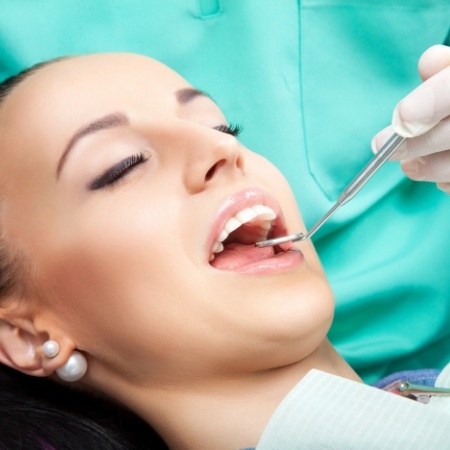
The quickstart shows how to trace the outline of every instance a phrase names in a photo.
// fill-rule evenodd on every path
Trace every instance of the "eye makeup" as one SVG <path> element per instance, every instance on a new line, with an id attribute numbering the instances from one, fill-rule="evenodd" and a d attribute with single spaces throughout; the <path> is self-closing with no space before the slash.
<path id="1" fill-rule="evenodd" d="M 126 176 L 131 172 L 138 166 L 146 162 L 148 158 L 142 153 L 138 153 L 130 156 L 124 159 L 118 163 L 114 165 L 108 169 L 99 177 L 94 180 L 89 186 L 89 190 L 96 190 L 101 189 L 105 187 L 113 185 Z"/>

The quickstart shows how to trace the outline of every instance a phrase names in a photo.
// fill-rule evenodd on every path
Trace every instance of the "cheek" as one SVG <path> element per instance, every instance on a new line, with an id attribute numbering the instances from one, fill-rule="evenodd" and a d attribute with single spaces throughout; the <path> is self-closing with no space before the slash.
<path id="1" fill-rule="evenodd" d="M 138 362 L 152 361 L 156 371 L 157 363 L 166 361 L 168 357 L 178 360 L 188 353 L 185 349 L 198 347 L 208 339 L 203 335 L 209 331 L 202 323 L 207 323 L 207 304 L 211 289 L 201 288 L 204 274 L 190 258 L 191 251 L 183 249 L 183 238 L 180 232 L 180 208 L 172 201 L 170 206 L 147 202 L 142 208 L 142 197 L 139 207 L 124 206 L 108 207 L 109 214 L 83 214 L 84 220 L 68 220 L 61 229 L 67 229 L 51 238 L 55 243 L 42 266 L 42 277 L 46 280 L 41 289 L 44 294 L 51 294 L 47 301 L 64 324 L 65 330 L 75 341 L 78 346 L 101 360 L 106 358 L 117 366 L 125 367 Z"/>
<path id="2" fill-rule="evenodd" d="M 97 322 L 97 327 L 110 326 L 114 322 L 124 321 L 124 311 L 130 307 L 130 302 L 135 302 L 132 306 L 141 309 L 140 314 L 144 313 L 144 306 L 150 310 L 151 303 L 140 305 L 137 299 L 150 297 L 160 299 L 170 294 L 174 287 L 171 277 L 175 270 L 177 260 L 175 249 L 177 245 L 167 249 L 168 236 L 175 235 L 173 217 L 166 208 L 163 215 L 152 213 L 159 210 L 156 204 L 149 205 L 145 208 L 129 205 L 112 204 L 101 213 L 88 209 L 81 214 L 58 223 L 51 233 L 47 233 L 52 244 L 41 250 L 40 279 L 44 285 L 42 290 L 52 292 L 54 305 L 58 307 L 58 312 L 70 325 L 75 319 L 78 324 Z"/>
<path id="3" fill-rule="evenodd" d="M 127 247 L 113 246 L 113 249 L 101 246 L 97 240 L 97 247 L 79 247 L 66 255 L 55 267 L 53 273 L 51 306 L 64 324 L 64 331 L 75 340 L 76 344 L 100 360 L 107 360 L 118 366 L 125 366 L 134 360 L 143 361 L 148 357 L 154 362 L 165 359 L 178 345 L 180 332 L 185 324 L 187 310 L 183 311 L 182 294 L 190 294 L 183 288 L 184 282 L 175 283 L 172 274 L 174 270 L 174 255 L 169 252 L 156 253 L 157 248 L 146 248 L 145 242 L 133 249 L 132 241 Z"/>

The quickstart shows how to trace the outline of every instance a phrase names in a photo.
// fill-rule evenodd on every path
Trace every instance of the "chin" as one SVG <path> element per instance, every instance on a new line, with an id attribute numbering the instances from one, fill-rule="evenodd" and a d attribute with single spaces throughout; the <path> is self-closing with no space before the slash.
<path id="1" fill-rule="evenodd" d="M 281 289 L 275 298 L 271 295 L 265 299 L 264 305 L 260 305 L 260 309 L 257 315 L 268 342 L 279 343 L 284 345 L 313 342 L 317 345 L 325 338 L 333 320 L 334 310 L 334 298 L 329 284 L 323 278 L 320 283 L 316 281 L 309 283 L 306 287 L 303 282 L 301 289 Z M 311 350 L 311 344 L 307 344 L 309 351 Z"/>

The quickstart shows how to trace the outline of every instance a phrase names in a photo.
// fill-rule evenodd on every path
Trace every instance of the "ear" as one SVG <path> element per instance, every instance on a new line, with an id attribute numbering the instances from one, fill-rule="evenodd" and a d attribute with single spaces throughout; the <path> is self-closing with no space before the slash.
<path id="1" fill-rule="evenodd" d="M 46 331 L 39 331 L 35 328 L 32 315 L 23 308 L 13 306 L 13 303 L 7 303 L 5 307 L 0 307 L 0 362 L 26 374 L 36 376 L 47 376 L 51 374 L 66 362 L 70 354 L 75 347 L 72 342 L 63 336 L 56 330 L 51 327 Z M 49 358 L 44 355 L 42 346 L 49 339 L 56 340 L 60 346 L 60 352 L 55 358 Z"/>

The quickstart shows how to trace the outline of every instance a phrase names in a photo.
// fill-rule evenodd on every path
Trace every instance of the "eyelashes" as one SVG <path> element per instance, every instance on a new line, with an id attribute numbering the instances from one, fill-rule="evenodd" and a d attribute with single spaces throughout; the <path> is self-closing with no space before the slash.
<path id="1" fill-rule="evenodd" d="M 97 190 L 115 183 L 121 179 L 139 165 L 147 161 L 147 159 L 142 152 L 128 157 L 117 164 L 108 169 L 105 173 L 95 180 L 89 186 L 90 190 Z"/>
<path id="2" fill-rule="evenodd" d="M 236 137 L 239 136 L 242 131 L 242 126 L 237 124 L 234 124 L 226 125 L 223 124 L 213 128 L 216 130 Z"/>
<path id="3" fill-rule="evenodd" d="M 130 156 L 121 161 L 110 168 L 99 177 L 94 180 L 89 186 L 89 190 L 97 190 L 111 186 L 119 181 L 129 174 L 138 166 L 146 162 L 148 158 L 142 153 L 138 153 Z M 242 129 L 241 125 L 233 124 L 228 125 L 222 124 L 213 128 L 213 129 L 226 134 L 236 137 L 241 133 Z"/>

